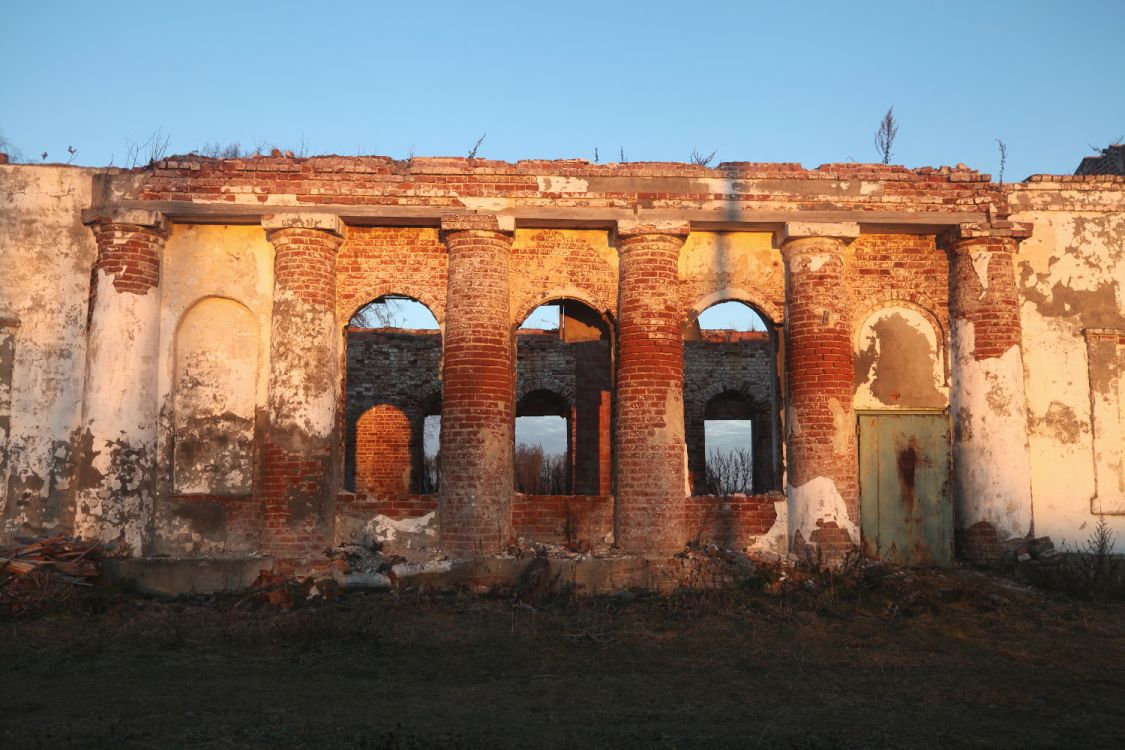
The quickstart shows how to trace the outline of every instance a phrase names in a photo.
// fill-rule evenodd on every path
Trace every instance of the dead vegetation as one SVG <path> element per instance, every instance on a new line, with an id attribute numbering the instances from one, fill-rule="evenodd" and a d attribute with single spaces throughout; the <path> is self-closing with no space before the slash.
<path id="1" fill-rule="evenodd" d="M 35 611 L 0 619 L 5 656 L 0 665 L 0 746 L 460 748 L 559 747 L 816 747 L 1116 746 L 1121 737 L 1120 707 L 1125 699 L 1125 619 L 1120 605 L 1083 602 L 974 571 L 910 571 L 856 560 L 841 568 L 756 566 L 744 570 L 737 585 L 657 596 L 638 590 L 601 598 L 545 593 L 533 570 L 517 591 L 494 597 L 415 591 L 310 599 L 301 607 L 246 606 L 245 596 L 202 596 L 170 601 L 139 600 L 93 586 Z M 282 598 L 310 593 L 277 581 L 263 581 L 257 593 L 286 590 Z M 721 552 L 695 549 L 692 554 L 716 554 L 716 572 L 723 570 Z"/>

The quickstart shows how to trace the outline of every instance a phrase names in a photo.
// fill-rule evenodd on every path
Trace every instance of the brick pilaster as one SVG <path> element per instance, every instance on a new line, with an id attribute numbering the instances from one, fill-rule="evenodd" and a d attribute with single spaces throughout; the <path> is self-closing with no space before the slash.
<path id="1" fill-rule="evenodd" d="M 953 418 L 953 483 L 960 555 L 979 560 L 997 554 L 1001 543 L 1030 534 L 1032 518 L 1026 396 L 1023 379 L 1019 301 L 1013 261 L 1019 239 L 1030 235 L 1030 225 L 995 222 L 985 225 L 963 224 L 941 238 L 950 258 L 951 391 L 949 400 Z"/>
<path id="2" fill-rule="evenodd" d="M 345 229 L 338 217 L 319 214 L 280 214 L 264 217 L 262 223 L 275 250 L 268 399 L 268 425 L 263 448 L 263 550 L 296 568 L 314 568 L 327 563 L 322 553 L 332 543 L 336 486 L 337 413 L 340 382 L 338 344 L 340 337 L 335 321 L 336 255 Z"/>
<path id="3" fill-rule="evenodd" d="M 786 269 L 786 427 L 790 548 L 801 554 L 812 544 L 826 557 L 835 559 L 859 543 L 859 505 L 855 430 L 853 349 L 851 341 L 851 318 L 844 281 L 845 251 L 848 243 L 859 235 L 856 224 L 786 224 L 781 247 Z"/>
<path id="4" fill-rule="evenodd" d="M 619 267 L 617 406 L 615 445 L 617 464 L 615 535 L 618 546 L 628 552 L 666 553 L 681 549 L 686 541 L 685 512 L 688 493 L 683 394 L 683 344 L 680 320 L 678 260 L 680 249 L 688 233 L 687 224 L 649 225 L 619 222 L 617 236 Z"/>
<path id="5" fill-rule="evenodd" d="M 157 355 L 160 327 L 161 258 L 168 228 L 165 216 L 148 210 L 114 210 L 91 213 L 84 217 L 94 234 L 98 250 L 92 271 L 88 315 L 88 335 L 82 430 L 76 445 L 79 467 L 77 472 L 75 534 L 86 539 L 124 540 L 134 555 L 144 554 L 151 540 L 155 491 Z"/>
<path id="6" fill-rule="evenodd" d="M 442 418 L 440 444 L 439 530 L 441 547 L 451 554 L 465 556 L 491 554 L 502 551 L 513 538 L 511 514 L 513 486 L 514 410 L 513 334 L 509 308 L 510 253 L 513 237 L 510 225 L 502 228 L 495 216 L 468 216 L 443 219 L 441 232 L 448 251 L 448 297 L 444 336 Z"/>

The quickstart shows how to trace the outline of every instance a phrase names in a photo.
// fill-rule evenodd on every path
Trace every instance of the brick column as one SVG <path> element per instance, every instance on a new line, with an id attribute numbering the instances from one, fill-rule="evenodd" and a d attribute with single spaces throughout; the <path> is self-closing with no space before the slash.
<path id="1" fill-rule="evenodd" d="M 787 491 L 790 547 L 800 555 L 811 545 L 829 559 L 837 559 L 860 542 L 855 413 L 853 408 L 854 376 L 851 318 L 844 279 L 844 254 L 847 244 L 859 235 L 858 224 L 789 224 L 783 229 L 781 248 L 786 268 L 786 384 Z"/>
<path id="2" fill-rule="evenodd" d="M 332 544 L 336 485 L 336 424 L 340 382 L 338 344 L 340 337 L 335 318 L 336 257 L 344 229 L 338 216 L 294 213 L 265 216 L 261 222 L 275 250 L 268 397 L 268 425 L 264 443 L 262 496 L 264 511 L 262 550 L 299 569 L 327 563 L 321 552 Z"/>
<path id="3" fill-rule="evenodd" d="M 442 419 L 440 441 L 439 531 L 441 547 L 450 554 L 465 556 L 491 554 L 504 550 L 513 537 L 511 517 L 513 486 L 514 414 L 514 387 L 513 332 L 510 317 L 509 284 L 510 252 L 513 236 L 511 223 L 502 228 L 495 216 L 465 216 L 443 219 L 441 232 L 449 254 L 446 322 L 444 334 Z"/>
<path id="4" fill-rule="evenodd" d="M 942 238 L 950 257 L 951 392 L 950 405 L 954 423 L 953 450 L 953 480 L 960 553 L 971 558 L 985 558 L 1000 552 L 998 543 L 1027 536 L 1031 532 L 1032 510 L 1026 400 L 1021 347 L 1021 324 L 1013 258 L 1019 239 L 1030 235 L 1030 226 L 996 222 L 991 225 L 962 225 Z"/>
<path id="5" fill-rule="evenodd" d="M 666 553 L 680 550 L 686 542 L 687 457 L 685 439 L 683 392 L 683 351 L 678 266 L 679 251 L 688 233 L 687 223 L 643 224 L 619 221 L 617 229 L 619 260 L 619 324 L 617 382 L 615 538 L 619 548 L 632 553 Z"/>
<path id="6" fill-rule="evenodd" d="M 149 210 L 118 210 L 91 213 L 83 218 L 93 231 L 98 250 L 91 276 L 85 385 L 82 409 L 82 428 L 77 447 L 75 535 L 88 540 L 124 540 L 134 556 L 144 554 L 151 540 L 154 507 L 157 418 L 157 366 L 160 325 L 161 256 L 167 235 L 167 223 L 163 215 Z"/>

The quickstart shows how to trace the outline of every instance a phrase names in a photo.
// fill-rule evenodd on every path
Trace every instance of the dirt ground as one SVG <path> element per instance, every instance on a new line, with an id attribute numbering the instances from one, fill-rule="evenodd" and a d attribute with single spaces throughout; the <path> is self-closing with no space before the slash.
<path id="1" fill-rule="evenodd" d="M 1125 743 L 1125 604 L 1094 604 L 1031 589 L 973 571 L 914 573 L 877 568 L 847 582 L 824 575 L 779 586 L 766 577 L 726 590 L 591 598 L 561 596 L 529 603 L 457 593 L 357 594 L 287 610 L 255 607 L 234 597 L 159 602 L 98 590 L 55 593 L 22 615 L 0 614 L 0 747 L 236 748 L 243 747 L 431 748 L 551 748 L 1124 747 Z"/>

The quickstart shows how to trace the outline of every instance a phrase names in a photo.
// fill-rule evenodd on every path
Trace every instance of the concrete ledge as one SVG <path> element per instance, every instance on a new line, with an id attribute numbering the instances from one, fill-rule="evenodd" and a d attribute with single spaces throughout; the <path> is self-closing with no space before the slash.
<path id="1" fill-rule="evenodd" d="M 272 557 L 249 557 L 242 558 L 141 558 L 114 560 L 110 559 L 103 562 L 103 569 L 111 583 L 146 595 L 171 596 L 195 593 L 212 593 L 245 589 L 256 579 L 262 569 L 271 570 L 275 562 Z"/>

